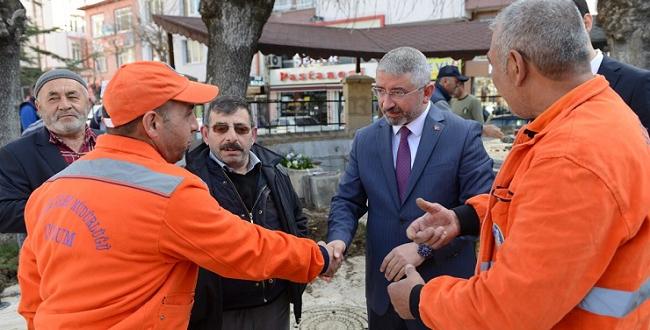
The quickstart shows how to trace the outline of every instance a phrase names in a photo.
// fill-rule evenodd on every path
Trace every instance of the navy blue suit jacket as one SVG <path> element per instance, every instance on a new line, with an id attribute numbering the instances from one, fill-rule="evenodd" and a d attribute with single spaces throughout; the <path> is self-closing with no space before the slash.
<path id="1" fill-rule="evenodd" d="M 650 71 L 641 69 L 624 63 L 619 62 L 605 55 L 597 73 L 602 75 L 607 79 L 611 86 L 621 97 L 625 102 L 639 117 L 641 122 L 646 128 L 650 128 Z"/>
<path id="2" fill-rule="evenodd" d="M 389 283 L 379 269 L 384 258 L 395 247 L 410 242 L 405 232 L 409 224 L 423 213 L 414 202 L 418 197 L 437 202 L 449 208 L 463 204 L 465 200 L 475 195 L 488 192 L 493 180 L 492 161 L 488 156 L 481 142 L 481 127 L 477 122 L 465 120 L 448 111 L 443 111 L 431 105 L 423 130 L 409 180 L 405 201 L 399 201 L 392 151 L 392 127 L 384 118 L 358 131 L 355 136 L 345 172 L 341 177 L 337 193 L 332 199 L 329 221 L 328 241 L 339 239 L 349 245 L 357 229 L 358 219 L 368 211 L 366 246 L 366 294 L 368 306 L 377 314 L 384 315 L 389 305 L 387 287 Z M 456 239 L 444 248 L 436 251 L 434 256 L 423 263 L 418 270 L 425 280 L 444 274 L 467 278 L 473 274 L 476 261 L 474 246 L 475 238 L 462 237 Z"/>
<path id="3" fill-rule="evenodd" d="M 67 164 L 56 146 L 49 142 L 49 133 L 45 127 L 41 127 L 8 144 L 0 149 L 0 233 L 26 233 L 24 221 L 24 213 L 25 205 L 32 192 L 53 175 L 64 169 Z"/>

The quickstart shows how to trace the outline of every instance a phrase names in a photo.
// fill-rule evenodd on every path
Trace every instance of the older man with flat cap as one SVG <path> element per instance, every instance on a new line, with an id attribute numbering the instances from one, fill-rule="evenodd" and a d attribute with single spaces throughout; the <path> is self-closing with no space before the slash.
<path id="1" fill-rule="evenodd" d="M 110 82 L 104 96 L 107 134 L 98 137 L 96 149 L 47 181 L 30 196 L 25 214 L 28 235 L 20 255 L 19 280 L 22 295 L 19 311 L 25 318 L 29 328 L 132 329 L 183 329 L 187 327 L 196 283 L 198 266 L 227 277 L 251 280 L 278 278 L 305 283 L 327 270 L 330 263 L 328 249 L 309 240 L 269 230 L 241 220 L 221 207 L 210 194 L 205 183 L 185 169 L 172 165 L 182 157 L 198 127 L 193 108 L 195 104 L 207 103 L 217 96 L 219 90 L 214 86 L 191 82 L 163 63 L 155 62 L 137 62 L 122 66 Z"/>
<path id="2" fill-rule="evenodd" d="M 49 178 L 94 148 L 96 135 L 86 124 L 86 119 L 90 106 L 86 82 L 77 73 L 64 69 L 56 69 L 44 73 L 37 81 L 34 89 L 37 107 L 44 124 L 33 132 L 24 136 L 0 149 L 0 233 L 25 233 L 25 226 L 23 216 L 25 205 L 31 193 Z"/>

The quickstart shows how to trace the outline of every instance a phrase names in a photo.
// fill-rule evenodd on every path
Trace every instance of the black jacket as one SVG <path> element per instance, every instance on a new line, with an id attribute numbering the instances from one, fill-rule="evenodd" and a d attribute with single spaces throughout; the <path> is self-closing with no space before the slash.
<path id="1" fill-rule="evenodd" d="M 56 146 L 49 142 L 49 132 L 44 126 L 35 131 L 27 134 L 0 149 L 0 233 L 25 233 L 24 214 L 25 205 L 32 192 L 53 175 L 64 169 L 67 165 Z"/>
<path id="2" fill-rule="evenodd" d="M 612 89 L 616 91 L 630 108 L 636 113 L 642 123 L 646 128 L 650 129 L 650 71 L 619 62 L 605 55 L 597 73 L 603 75 L 608 81 Z"/>
<path id="3" fill-rule="evenodd" d="M 279 221 L 280 230 L 298 236 L 304 237 L 307 233 L 307 220 L 302 212 L 302 208 L 287 174 L 279 164 L 283 157 L 259 145 L 253 144 L 252 151 L 261 160 L 261 174 L 269 189 L 272 203 L 274 210 L 262 210 L 266 213 L 276 213 Z M 195 296 L 195 300 L 188 329 L 220 329 L 223 306 L 223 289 L 220 276 L 209 271 L 201 268 L 199 274 Z M 233 195 L 237 193 L 223 170 L 210 172 L 209 148 L 206 144 L 202 144 L 186 155 L 186 168 L 207 183 L 213 196 L 227 210 L 242 215 L 242 203 Z M 290 300 L 294 307 L 294 313 L 296 320 L 300 319 L 302 307 L 302 294 L 306 285 L 289 282 L 288 287 Z M 225 182 L 225 188 L 217 190 L 211 187 L 210 182 Z M 214 177 L 210 178 L 211 173 Z"/>

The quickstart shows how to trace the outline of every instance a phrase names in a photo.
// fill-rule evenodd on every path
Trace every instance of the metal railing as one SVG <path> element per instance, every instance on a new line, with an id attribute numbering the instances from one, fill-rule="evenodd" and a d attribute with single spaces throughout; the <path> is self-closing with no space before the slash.
<path id="1" fill-rule="evenodd" d="M 290 101 L 282 100 L 256 100 L 249 102 L 254 119 L 258 128 L 258 135 L 284 134 L 291 133 L 317 132 L 343 130 L 346 126 L 343 116 L 344 100 L 295 100 Z"/>

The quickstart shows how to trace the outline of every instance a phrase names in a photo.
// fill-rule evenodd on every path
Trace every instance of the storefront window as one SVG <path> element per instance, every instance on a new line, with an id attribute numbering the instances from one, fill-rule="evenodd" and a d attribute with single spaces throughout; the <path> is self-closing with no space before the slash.
<path id="1" fill-rule="evenodd" d="M 489 77 L 474 77 L 471 94 L 475 95 L 480 100 L 483 107 L 486 110 L 491 114 L 501 114 L 509 112 L 509 108 L 507 104 L 499 94 L 491 78 Z"/>

